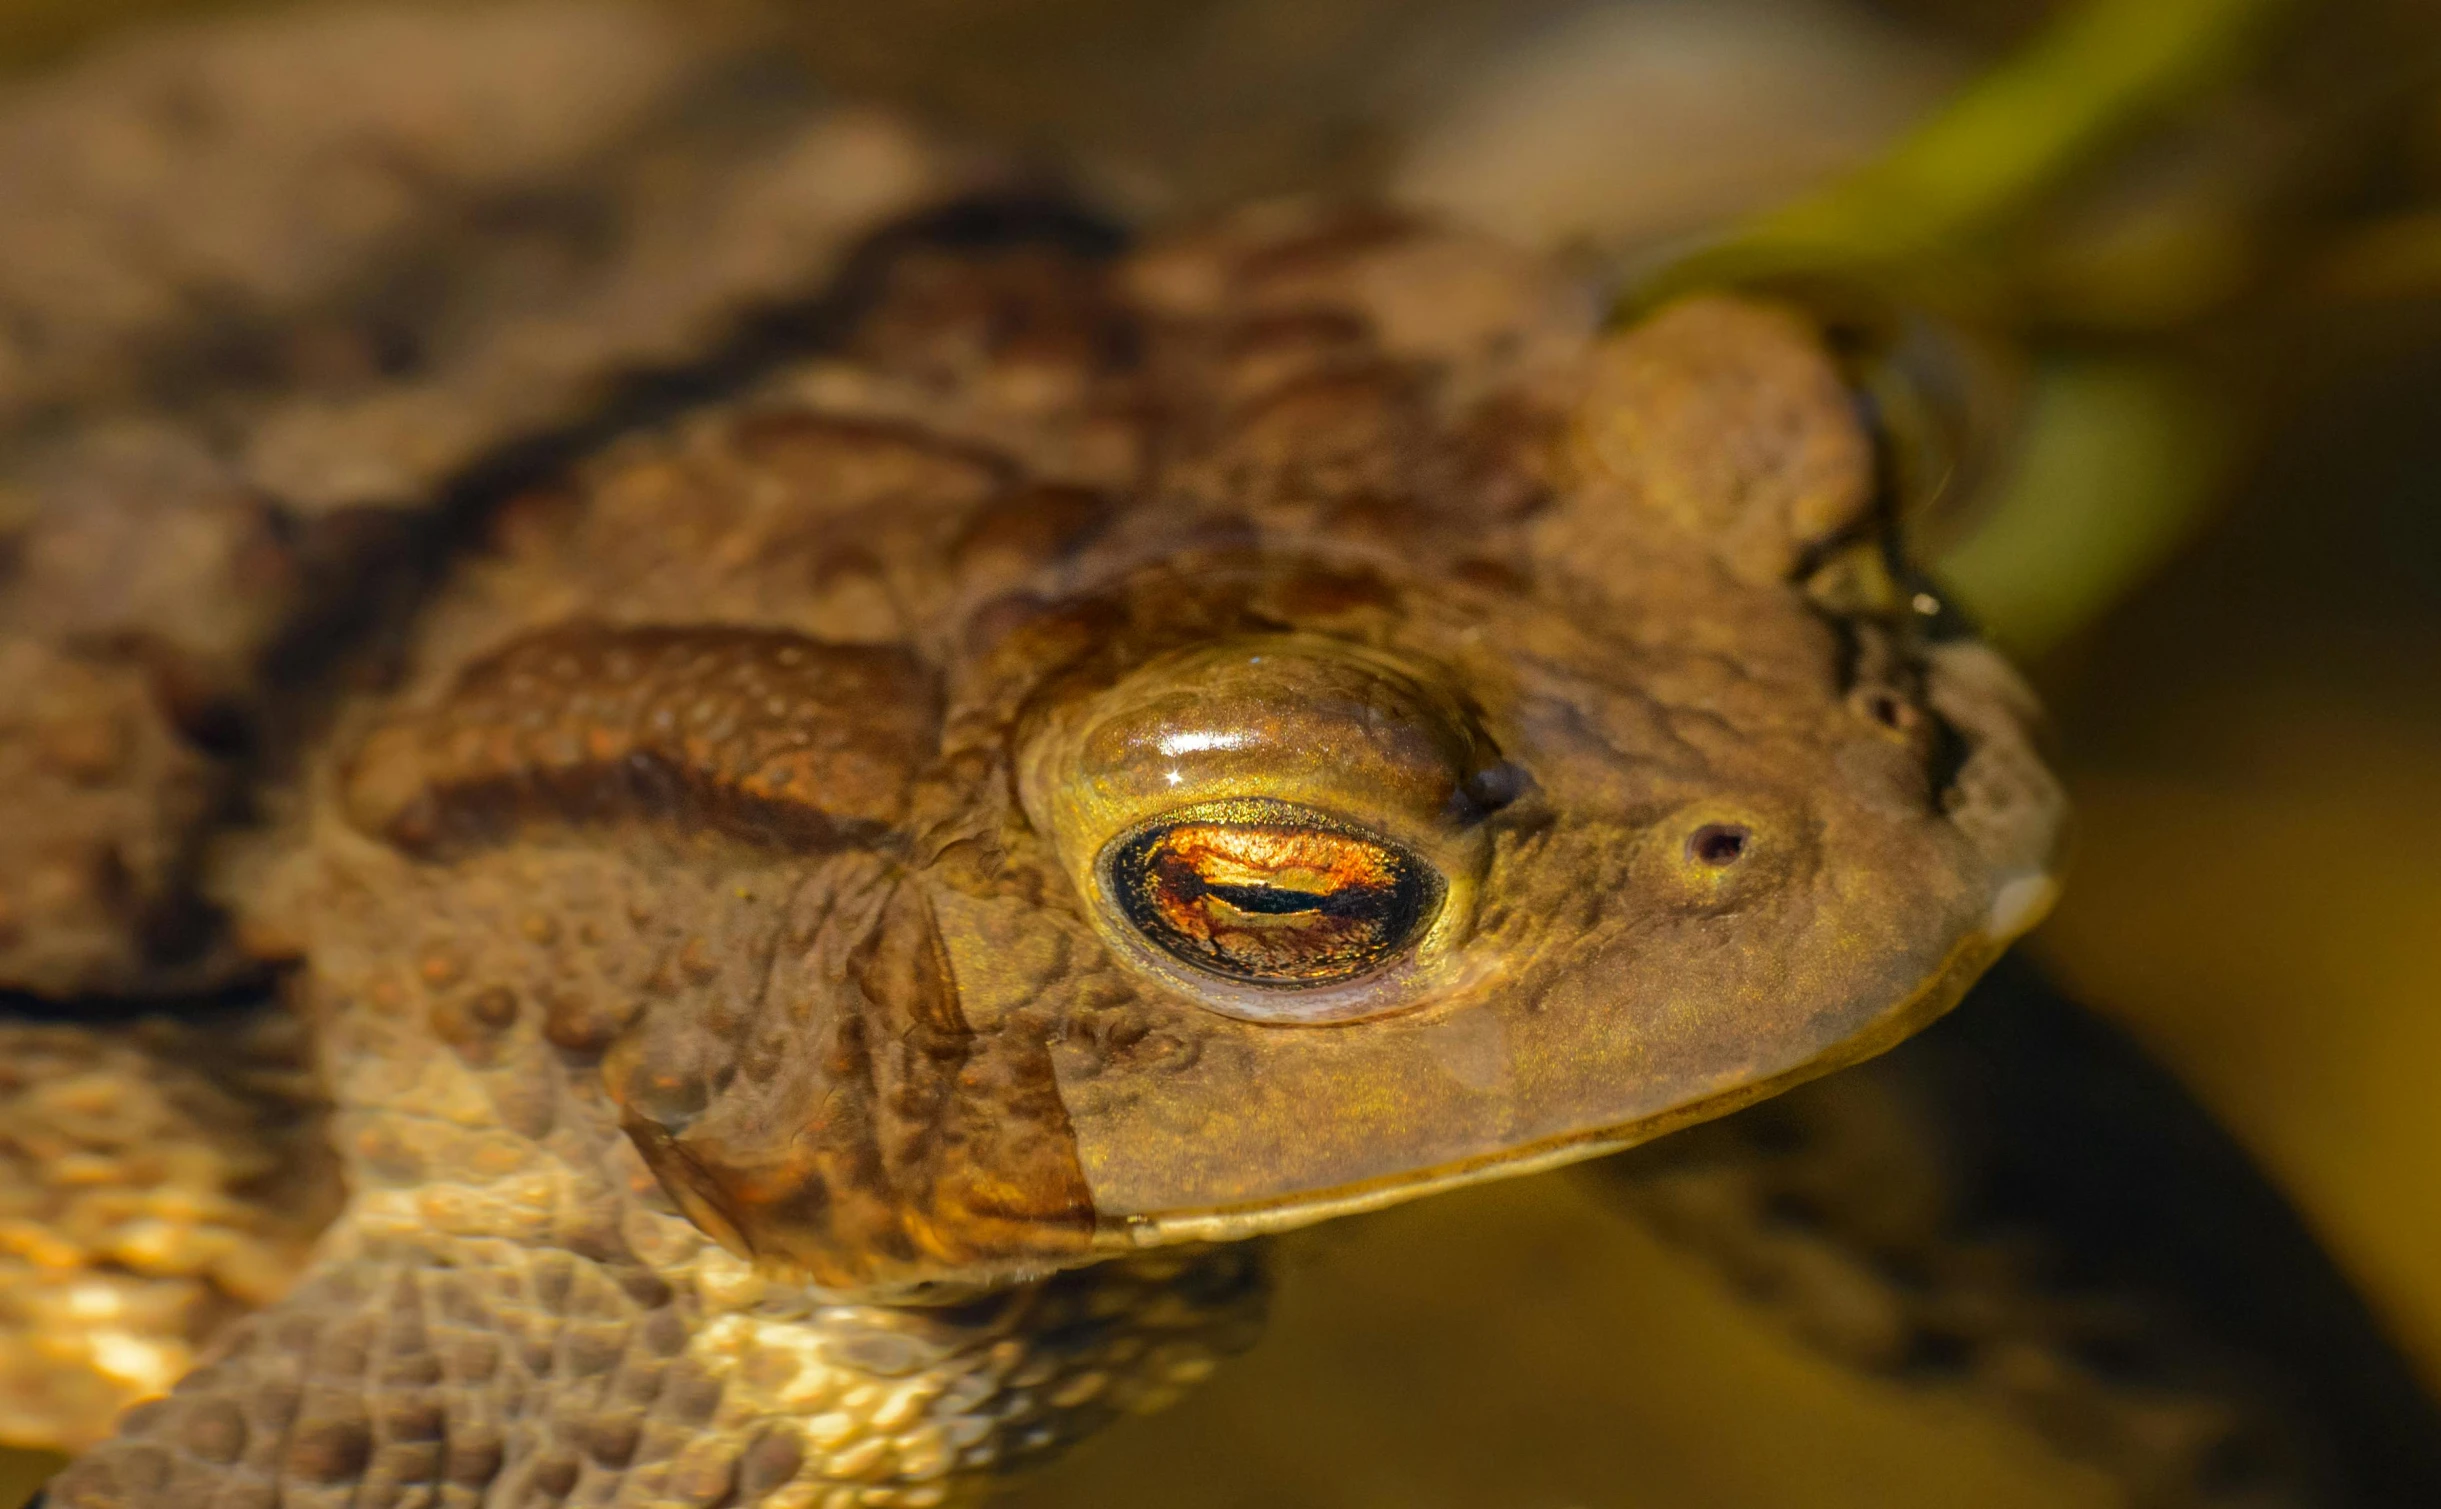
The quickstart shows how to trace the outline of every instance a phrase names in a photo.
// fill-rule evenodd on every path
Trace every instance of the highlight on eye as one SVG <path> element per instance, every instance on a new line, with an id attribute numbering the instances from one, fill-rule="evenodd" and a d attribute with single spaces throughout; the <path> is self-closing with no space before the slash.
<path id="1" fill-rule="evenodd" d="M 1104 871 L 1118 909 L 1145 938 L 1187 964 L 1237 981 L 1288 988 L 1345 982 L 1384 965 L 1422 930 L 1441 894 L 1440 879 L 1420 860 L 1393 845 L 1335 823 L 1318 813 L 1277 803 L 1245 802 L 1193 810 L 1146 827 L 1113 847 Z"/>

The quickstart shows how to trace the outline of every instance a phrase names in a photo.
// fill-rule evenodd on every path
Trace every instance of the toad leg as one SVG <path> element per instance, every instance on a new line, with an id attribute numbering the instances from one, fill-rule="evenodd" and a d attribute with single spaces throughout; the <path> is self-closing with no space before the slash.
<path id="1" fill-rule="evenodd" d="M 173 1018 L 0 1022 L 0 1442 L 70 1451 L 99 1441 L 128 1403 L 169 1387 L 231 1320 L 286 1293 L 339 1202 L 337 1169 L 324 1137 L 324 1111 L 295 1018 L 277 1005 L 260 1002 Z"/>
<path id="2" fill-rule="evenodd" d="M 190 1509 L 201 1505 L 588 1504 L 647 1509 L 749 1504 L 784 1509 L 861 1505 L 908 1509 L 977 1502 L 997 1477 L 1120 1415 L 1162 1407 L 1242 1343 L 1263 1307 L 1259 1252 L 1244 1246 L 1123 1260 L 944 1306 L 825 1305 L 760 1281 L 715 1248 L 673 1273 L 605 1249 L 582 1226 L 582 1200 L 570 1201 L 577 1223 L 556 1246 L 478 1234 L 386 1230 L 369 1216 L 338 1227 L 315 1270 L 289 1299 L 236 1328 L 218 1354 L 167 1398 L 136 1408 L 113 1440 L 77 1461 L 49 1490 L 55 1509 Z"/>
<path id="3" fill-rule="evenodd" d="M 2174 1509 L 2441 1501 L 2441 1421 L 2399 1354 L 2292 1210 L 2171 1077 L 2016 961 L 2005 961 L 1952 1017 L 1883 1057 L 1800 1088 L 1770 1103 L 1591 1167 L 1592 1176 L 1789 1329 L 1844 1364 L 2017 1418 L 2067 1457 L 2101 1469 L 2135 1504 Z"/>

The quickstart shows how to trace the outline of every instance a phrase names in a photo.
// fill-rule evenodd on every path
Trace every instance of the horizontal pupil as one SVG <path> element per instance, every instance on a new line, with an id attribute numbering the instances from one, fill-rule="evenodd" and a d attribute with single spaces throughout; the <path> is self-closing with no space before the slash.
<path id="1" fill-rule="evenodd" d="M 1241 912 L 1269 915 L 1283 915 L 1330 910 L 1346 910 L 1345 893 L 1326 895 L 1277 887 L 1207 884 L 1204 888 L 1206 894 L 1219 899 Z M 1341 903 L 1336 909 L 1331 905 L 1334 901 Z"/>
<path id="2" fill-rule="evenodd" d="M 1111 857 L 1107 873 L 1114 900 L 1143 936 L 1189 964 L 1235 978 L 1264 984 L 1317 985 L 1350 978 L 1379 966 L 1412 937 L 1438 892 L 1428 872 L 1399 850 L 1325 828 L 1289 824 L 1194 821 L 1138 833 Z"/>

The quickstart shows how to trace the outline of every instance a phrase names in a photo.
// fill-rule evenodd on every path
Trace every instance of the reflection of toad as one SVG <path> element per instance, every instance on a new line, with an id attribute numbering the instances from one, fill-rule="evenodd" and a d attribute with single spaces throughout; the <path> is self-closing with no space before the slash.
<path id="1" fill-rule="evenodd" d="M 56 1484 L 60 1505 L 352 1500 L 915 1506 L 953 1501 L 1113 1415 L 1171 1400 L 1243 1339 L 1262 1295 L 1249 1235 L 1638 1142 L 1878 1050 L 1939 1013 L 2046 904 L 2061 812 L 2015 678 L 1888 584 L 1870 437 L 1815 331 L 1793 309 L 1707 296 L 1607 336 L 1555 274 L 1488 243 L 1388 216 L 1262 212 L 1124 256 L 1063 209 L 960 197 L 973 171 L 883 124 L 723 93 L 642 64 L 584 74 L 600 108 L 536 122 L 515 182 L 447 131 L 364 221 L 324 227 L 296 278 L 224 292 L 249 318 L 173 302 L 94 314 L 75 360 L 20 357 L 26 486 L 9 652 L 62 688 L 0 751 L 36 772 L 5 794 L 60 852 L 120 854 L 57 908 L 12 903 L 10 983 L 47 992 L 185 990 L 293 959 L 349 1199 L 295 1285 Z M 217 1073 L 190 1040 L 51 1023 L 44 1051 L 141 1082 L 211 1081 L 210 1137 L 168 1172 L 42 1159 L 24 1228 L 118 1180 L 146 1179 L 155 1250 L 59 1223 L 20 1291 L 55 1368 L 145 1391 L 182 1369 L 206 1318 L 277 1292 L 309 1156 L 294 1080 Z M 145 1338 L 97 1296 L 131 1273 L 196 1291 Z M 205 846 L 241 765 L 266 786 L 256 842 Z M 243 131 L 244 47 L 192 80 Z M 429 122 L 403 104 L 297 177 Z M 58 1123 L 60 1155 L 125 1130 L 97 1103 Z M 90 1440 L 118 1398 L 88 1390 L 45 1430 Z M 246 1095 L 283 1106 L 280 1148 L 247 1148 Z M 202 1091 L 164 1096 L 141 1138 L 168 1143 Z M 195 526 L 202 547 L 156 561 L 148 520 Z M 807 316 L 744 327 L 739 310 L 787 299 Z M 202 874 L 239 919 L 220 930 L 194 898 Z"/>

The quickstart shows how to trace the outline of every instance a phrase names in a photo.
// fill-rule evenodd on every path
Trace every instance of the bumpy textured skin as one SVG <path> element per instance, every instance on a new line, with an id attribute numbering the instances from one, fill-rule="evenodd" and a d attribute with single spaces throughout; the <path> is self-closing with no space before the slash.
<path id="1" fill-rule="evenodd" d="M 816 295 L 874 220 L 942 194 L 970 171 L 897 125 L 753 81 L 770 71 L 658 8 L 534 0 L 457 16 L 415 7 L 337 9 L 148 38 L 0 98 L 0 783 L 0 988 L 54 995 L 172 991 L 223 980 L 245 965 L 197 889 L 207 840 L 253 760 L 294 746 L 334 630 L 383 621 L 489 470 L 522 465 L 617 406 L 626 379 L 698 365 L 759 312 Z"/>
<path id="2" fill-rule="evenodd" d="M 1237 633 L 1463 641 L 1479 617 L 1572 665 L 1584 652 L 1540 592 L 1594 609 L 1554 561 L 1618 555 L 1622 543 L 1553 504 L 1563 487 L 1633 510 L 1665 445 L 1572 471 L 1588 308 L 1533 264 L 1490 245 L 1390 218 L 1258 217 L 1107 263 L 1058 219 L 950 215 L 875 263 L 861 312 L 827 353 L 511 501 L 426 614 L 401 688 L 358 711 L 317 778 L 312 849 L 249 901 L 301 954 L 352 1198 L 299 1289 L 55 1484 L 60 1506 L 268 1503 L 935 1505 L 1119 1411 L 1163 1404 L 1243 1342 L 1262 1286 L 1250 1247 L 1122 1256 L 1189 1236 L 1133 1213 L 1233 1199 L 1214 1179 L 1280 1181 L 1282 1194 L 1434 1173 L 1443 1148 L 1533 1142 L 1433 1100 L 1378 1122 L 1384 1087 L 1451 1070 L 1521 1099 L 1501 1116 L 1642 1116 L 1634 1095 L 1681 1103 L 1711 1081 L 1632 1080 L 1617 1112 L 1546 1107 L 1427 1015 L 1310 1037 L 1228 1020 L 1139 982 L 1081 917 L 1079 897 L 1017 804 L 1063 710 L 1083 707 L 1176 646 Z M 1854 754 L 1942 834 L 1913 872 L 1943 906 L 1983 907 L 1975 853 L 2046 852 L 2053 802 L 2012 734 L 1971 733 L 1973 778 L 2032 790 L 1957 807 L 1996 831 L 1970 840 L 1935 802 L 1922 671 L 1885 649 L 1888 630 L 1860 621 L 1842 651 L 1786 581 L 1815 547 L 1862 527 L 1871 501 L 1842 397 L 1800 388 L 1799 433 L 1830 427 L 1796 501 L 1761 482 L 1784 458 L 1771 445 L 1736 477 L 1746 496 L 1733 564 L 1695 543 L 1726 526 L 1653 523 L 1618 564 L 1642 594 L 1625 613 L 1649 672 L 1592 742 L 1651 750 L 1708 786 L 1737 739 L 1859 741 Z M 1620 886 L 1584 872 L 1632 829 L 1503 836 L 1527 861 L 1481 922 L 1482 946 L 1542 972 L 1520 1009 L 1573 1021 L 1577 939 L 1615 939 Z M 1987 947 L 1876 964 L 1867 1007 L 1801 1012 L 1798 1047 L 1700 1041 L 1639 1051 L 1732 1054 L 1721 1087 L 1753 1094 L 1752 1053 L 1809 1072 L 1884 1021 L 1940 1009 Z M 1828 370 L 1793 317 L 1727 302 L 1690 306 L 1635 338 L 1666 371 L 1724 340 L 1817 377 Z M 1782 392 L 1696 360 L 1677 444 Z M 1711 649 L 1707 594 L 1744 591 L 1760 618 Z M 1745 808 L 1773 845 L 1793 833 L 1772 807 Z M 1284 1141 L 1264 1108 L 1304 1100 Z"/>
<path id="3" fill-rule="evenodd" d="M 425 78 L 510 84 L 500 144 L 441 131 L 435 195 L 308 238 L 318 257 L 237 289 L 284 352 L 261 385 L 186 378 L 242 370 L 174 309 L 90 312 L 78 350 L 21 363 L 81 416 L 45 451 L 7 608 L 43 648 L 113 663 L 145 645 L 167 734 L 109 770 L 207 792 L 163 819 L 158 897 L 183 897 L 217 769 L 171 758 L 229 720 L 277 749 L 307 741 L 249 691 L 322 617 L 316 590 L 481 520 L 394 648 L 393 685 L 341 701 L 294 798 L 265 804 L 300 845 L 275 866 L 241 843 L 216 855 L 246 949 L 295 965 L 296 1008 L 314 1033 L 349 1198 L 298 1284 L 56 1483 L 61 1505 L 529 1504 L 922 1506 L 980 1494 L 1008 1464 L 1183 1389 L 1244 1338 L 1263 1291 L 1251 1249 L 1196 1245 L 1658 1135 L 1870 1053 L 1942 1011 L 2046 898 L 2061 812 L 2021 688 L 1986 650 L 1931 642 L 1888 580 L 1871 447 L 1822 339 L 1797 311 L 1721 296 L 1604 337 L 1582 290 L 1509 249 L 1395 216 L 1260 211 L 1118 260 L 1105 233 L 1058 207 L 964 204 L 849 244 L 960 171 L 903 134 L 753 90 L 631 13 L 541 11 L 461 34 Z M 1429 931 L 1335 998 L 1336 1026 L 1286 1028 L 1269 998 L 1166 966 L 1096 898 L 1100 846 L 1178 794 L 1294 800 L 1412 848 L 1445 882 Z M 125 910 L 14 982 L 59 991 L 207 976 L 224 956 L 145 944 Z M 206 102 L 306 76 L 311 29 L 151 62 Z M 223 520 L 199 575 L 129 600 L 102 585 L 155 579 L 138 520 Z M 721 344 L 740 306 L 821 292 L 823 316 L 758 347 Z M 497 162 L 577 200 L 576 230 L 529 237 Z M 705 403 L 643 403 L 606 380 L 691 356 Z M 104 771 L 63 715 L 44 769 Z M 318 191 L 335 166 L 309 149 L 261 159 Z M 82 423 L 126 393 L 143 424 Z M 357 17 L 325 39 L 417 34 Z M 283 589 L 224 591 L 242 566 Z"/>
<path id="4" fill-rule="evenodd" d="M 0 791 L 8 792 L 0 851 L 0 950 L 18 985 L 69 987 L 121 969 L 142 956 L 191 952 L 201 916 L 190 894 L 194 840 L 219 800 L 222 782 L 214 761 L 162 716 L 154 681 L 142 665 L 121 658 L 82 654 L 28 635 L 0 637 Z"/>
<path id="5" fill-rule="evenodd" d="M 230 1311 L 276 1299 L 321 1213 L 321 1118 L 279 1028 L 1 1028 L 0 1435 L 75 1444 L 208 1346 L 206 1361 L 54 1486 L 65 1506 L 477 1505 L 926 1506 L 976 1498 L 997 1475 L 1121 1414 L 1168 1404 L 1252 1334 L 1264 1286 L 1251 1245 L 1135 1251 L 1667 1130 L 1863 1053 L 1938 1012 L 2044 895 L 2059 797 L 2027 747 L 2024 689 L 1973 646 L 1929 643 L 1891 598 L 1870 445 L 1814 332 L 1794 310 L 1702 298 L 1604 341 L 1574 291 L 1502 249 L 1392 217 L 1254 213 L 1114 265 L 1074 218 L 953 213 L 850 247 L 966 170 L 887 124 L 813 109 L 641 11 L 529 4 L 447 19 L 359 13 L 136 49 L 0 109 L 0 420 L 8 574 L 0 589 L 0 985 L 50 992 L 167 989 L 238 967 L 193 882 L 249 737 L 276 773 L 305 737 L 298 653 L 460 521 L 490 526 L 416 625 L 392 694 L 348 708 L 300 806 L 311 852 L 277 870 L 219 855 L 247 948 L 296 965 L 298 1019 L 315 1034 L 349 1201 L 293 1292 L 207 1341 Z M 1490 876 L 1457 1000 L 1315 1033 L 1214 1015 L 1121 957 L 1056 840 L 1105 705 L 1215 642 L 1343 661 L 1309 693 L 1399 670 L 1428 693 L 1356 703 L 1355 720 L 1444 722 L 1419 765 L 1384 755 L 1371 793 L 1508 813 L 1449 856 Z M 2235 1487 L 2212 1472 L 2241 1420 L 2214 1376 L 2132 1391 L 2092 1360 L 2129 1330 L 1959 1218 L 1905 1087 L 1868 1071 L 1617 1173 L 1658 1220 L 1852 1363 L 1965 1378 L 2159 1505 L 2299 1503 L 2279 1464 Z M 741 309 L 811 298 L 844 266 L 804 362 L 753 383 L 774 350 L 729 340 Z M 1756 883 L 1699 875 L 1675 840 L 1715 818 L 1752 825 Z M 669 424 L 613 379 L 665 367 L 731 399 Z M 1207 711 L 1289 726 L 1291 757 L 1346 731 L 1250 694 Z"/>
<path id="6" fill-rule="evenodd" d="M 825 1305 L 763 1281 L 667 1222 L 674 1246 L 602 1261 L 535 1239 L 573 1234 L 379 1217 L 352 1228 L 330 1267 L 269 1316 L 236 1329 L 213 1362 L 170 1398 L 131 1411 L 114 1442 L 65 1473 L 49 1491 L 54 1504 L 551 1504 L 915 1509 L 973 1502 L 991 1479 L 1123 1414 L 1163 1408 L 1248 1340 L 1261 1308 L 1256 1255 L 1241 1248 L 1112 1264 L 956 1308 Z"/>
<path id="7" fill-rule="evenodd" d="M 260 1005 L 187 1019 L 144 1018 L 103 1034 L 66 1024 L 0 1023 L 0 1440 L 80 1448 L 100 1438 L 118 1411 L 171 1385 L 226 1323 L 285 1294 L 341 1198 L 338 1170 L 328 1145 L 322 1096 L 301 1024 L 277 1007 Z"/>

